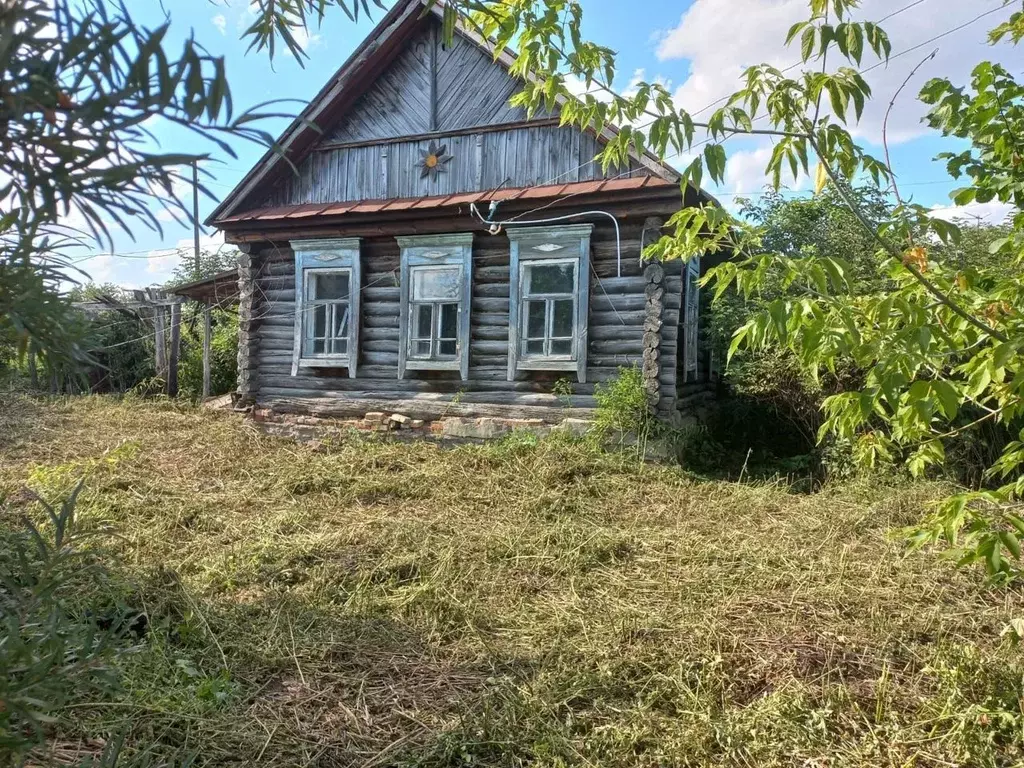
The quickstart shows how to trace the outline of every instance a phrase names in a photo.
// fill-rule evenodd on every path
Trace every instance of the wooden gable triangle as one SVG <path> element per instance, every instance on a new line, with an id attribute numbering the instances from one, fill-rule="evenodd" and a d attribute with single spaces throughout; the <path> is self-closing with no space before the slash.
<path id="1" fill-rule="evenodd" d="M 509 106 L 509 100 L 522 86 L 508 71 L 516 55 L 508 50 L 496 51 L 490 42 L 459 26 L 451 46 L 439 46 L 441 8 L 435 4 L 428 13 L 425 0 L 403 0 L 397 3 L 281 136 L 275 149 L 268 151 L 207 219 L 207 225 L 265 201 L 268 188 L 290 175 L 316 145 L 331 144 L 370 143 L 403 137 L 524 121 L 526 111 Z M 678 172 L 649 155 L 637 155 L 633 160 L 656 176 L 672 180 L 678 179 Z M 597 139 L 607 141 L 616 131 L 607 127 Z"/>

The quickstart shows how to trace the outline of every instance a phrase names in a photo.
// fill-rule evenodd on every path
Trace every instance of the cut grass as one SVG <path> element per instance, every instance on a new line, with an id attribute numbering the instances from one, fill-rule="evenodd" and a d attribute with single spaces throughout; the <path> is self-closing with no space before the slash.
<path id="1" fill-rule="evenodd" d="M 86 398 L 51 403 L 7 402 L 0 417 L 0 492 L 24 499 L 23 486 L 55 499 L 85 475 L 79 523 L 112 564 L 106 592 L 76 596 L 84 605 L 123 601 L 151 617 L 147 636 L 117 660 L 121 690 L 112 702 L 77 700 L 54 727 L 53 743 L 87 745 L 126 731 L 128 754 L 144 749 L 167 759 L 195 754 L 199 765 L 335 766 L 574 765 L 597 766 L 837 766 L 1014 765 L 1022 761 L 1022 660 L 1000 629 L 1022 611 L 1019 593 L 986 589 L 975 572 L 958 572 L 931 554 L 909 555 L 888 532 L 913 522 L 940 489 L 924 484 L 861 484 L 810 495 L 792 495 L 781 485 L 710 482 L 564 440 L 538 441 L 518 435 L 496 444 L 453 448 L 354 437 L 316 449 L 265 437 L 238 418 L 159 403 Z M 16 514 L 0 514 L 0 526 L 16 526 Z"/>

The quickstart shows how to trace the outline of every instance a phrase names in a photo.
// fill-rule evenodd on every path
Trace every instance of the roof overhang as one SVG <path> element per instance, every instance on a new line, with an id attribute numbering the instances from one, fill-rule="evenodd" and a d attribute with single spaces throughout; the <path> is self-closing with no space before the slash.
<path id="1" fill-rule="evenodd" d="M 171 294 L 207 304 L 214 304 L 222 306 L 237 304 L 240 293 L 238 268 L 218 273 L 208 278 L 178 285 L 168 290 Z"/>

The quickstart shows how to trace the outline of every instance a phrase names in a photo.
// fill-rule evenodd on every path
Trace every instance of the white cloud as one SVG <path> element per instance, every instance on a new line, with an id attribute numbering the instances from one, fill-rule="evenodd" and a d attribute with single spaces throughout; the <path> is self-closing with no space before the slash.
<path id="1" fill-rule="evenodd" d="M 226 35 L 227 19 L 224 14 L 217 14 L 211 18 L 211 21 L 215 27 L 219 30 L 222 35 Z"/>
<path id="2" fill-rule="evenodd" d="M 935 206 L 930 210 L 933 217 L 949 221 L 970 224 L 999 224 L 1004 223 L 1008 215 L 1015 210 L 1013 205 L 996 201 L 991 201 L 987 203 L 973 203 L 962 206 Z"/>
<path id="3" fill-rule="evenodd" d="M 764 171 L 770 160 L 773 149 L 767 142 L 754 149 L 737 151 L 730 153 L 727 161 L 724 186 L 727 191 L 747 195 L 756 195 L 763 191 L 768 181 Z M 794 181 L 788 164 L 785 164 L 781 179 L 783 186 L 789 190 L 796 191 L 803 189 L 808 181 L 807 176 L 801 171 L 799 177 Z"/>
<path id="4" fill-rule="evenodd" d="M 689 77 L 675 92 L 677 105 L 696 112 L 740 87 L 740 77 L 745 67 L 763 62 L 784 68 L 799 60 L 799 47 L 786 48 L 783 43 L 790 25 L 808 17 L 808 0 L 695 0 L 675 27 L 662 33 L 656 51 L 660 60 L 690 59 Z M 914 98 L 924 81 L 940 74 L 959 83 L 967 82 L 972 66 L 984 59 L 996 59 L 1018 71 L 1024 64 L 1024 51 L 1010 46 L 989 47 L 984 40 L 988 29 L 1001 17 L 995 14 L 864 74 L 875 94 L 854 134 L 876 144 L 880 142 L 886 107 L 904 80 L 925 55 L 938 48 L 936 59 L 924 65 L 897 101 L 889 122 L 888 135 L 891 143 L 910 141 L 928 130 L 921 122 L 927 108 Z M 930 0 L 881 24 L 891 37 L 893 56 L 975 18 L 981 6 L 999 7 L 996 2 L 963 2 L 959 0 Z M 864 0 L 857 18 L 879 20 L 895 9 L 892 0 Z M 863 69 L 876 62 L 865 56 Z"/>
<path id="5" fill-rule="evenodd" d="M 301 27 L 293 30 L 293 36 L 300 47 L 306 52 L 318 46 L 322 41 L 322 36 L 319 34 L 312 33 L 306 28 Z"/>
<path id="6" fill-rule="evenodd" d="M 171 248 L 153 250 L 146 255 L 146 272 L 154 277 L 153 282 L 163 282 L 171 277 L 174 269 L 181 263 L 183 254 L 190 256 L 194 250 L 194 241 L 190 238 L 179 240 L 176 245 Z M 213 235 L 200 237 L 200 250 L 216 250 L 224 245 L 224 236 L 222 232 L 218 232 Z"/>

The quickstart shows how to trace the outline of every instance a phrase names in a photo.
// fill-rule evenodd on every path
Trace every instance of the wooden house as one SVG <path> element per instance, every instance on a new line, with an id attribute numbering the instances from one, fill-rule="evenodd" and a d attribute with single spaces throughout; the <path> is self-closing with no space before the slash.
<path id="1" fill-rule="evenodd" d="M 677 420 L 708 394 L 708 357 L 699 350 L 699 263 L 642 263 L 641 253 L 673 211 L 711 199 L 696 189 L 681 190 L 678 173 L 652 156 L 635 155 L 628 167 L 603 171 L 594 158 L 609 135 L 559 125 L 555 114 L 528 116 L 509 102 L 520 86 L 507 69 L 513 57 L 462 28 L 446 46 L 438 14 L 418 0 L 400 0 L 280 138 L 288 160 L 269 152 L 215 210 L 208 221 L 244 250 L 240 278 L 239 386 L 241 398 L 266 417 L 286 414 L 370 421 L 387 420 L 453 435 L 494 434 L 520 423 L 539 425 L 592 416 L 595 388 L 629 366 L 640 367 L 650 407 L 664 420 Z"/>

